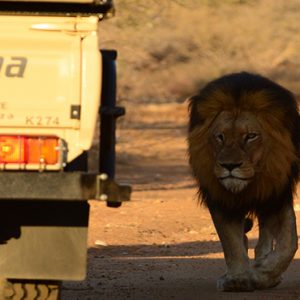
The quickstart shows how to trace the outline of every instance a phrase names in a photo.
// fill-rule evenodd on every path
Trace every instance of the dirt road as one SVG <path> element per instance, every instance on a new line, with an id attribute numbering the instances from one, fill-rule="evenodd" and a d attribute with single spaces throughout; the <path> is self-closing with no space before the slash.
<path id="1" fill-rule="evenodd" d="M 129 117 L 120 124 L 121 128 L 118 133 L 118 172 L 120 181 L 129 182 L 134 188 L 131 202 L 123 204 L 119 209 L 106 208 L 105 204 L 90 200 L 91 212 L 89 233 L 88 270 L 87 280 L 79 283 L 65 282 L 63 286 L 62 299 L 79 300 L 97 299 L 114 300 L 133 299 L 137 300 L 152 299 L 160 300 L 167 299 L 273 299 L 300 299 L 300 251 L 297 252 L 296 257 L 284 276 L 283 282 L 274 289 L 249 293 L 221 293 L 216 291 L 216 279 L 225 272 L 225 265 L 220 244 L 208 212 L 197 204 L 195 195 L 196 190 L 187 165 L 185 136 L 186 104 L 137 105 L 127 108 Z M 254 227 L 249 236 L 252 257 L 257 237 L 257 226 Z"/>

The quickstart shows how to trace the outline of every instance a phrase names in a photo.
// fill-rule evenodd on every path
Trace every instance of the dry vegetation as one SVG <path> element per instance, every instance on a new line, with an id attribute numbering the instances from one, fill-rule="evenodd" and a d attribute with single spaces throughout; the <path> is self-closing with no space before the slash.
<path id="1" fill-rule="evenodd" d="M 300 94 L 300 86 L 298 82 L 300 75 L 300 25 L 300 4 L 298 0 L 223 0 L 166 0 L 162 1 L 154 0 L 115 0 L 116 6 L 116 16 L 110 20 L 103 22 L 100 30 L 102 48 L 116 48 L 119 52 L 119 97 L 120 101 L 145 103 L 180 102 L 189 94 L 211 79 L 225 73 L 242 70 L 248 70 L 266 75 L 291 89 L 295 94 Z"/>

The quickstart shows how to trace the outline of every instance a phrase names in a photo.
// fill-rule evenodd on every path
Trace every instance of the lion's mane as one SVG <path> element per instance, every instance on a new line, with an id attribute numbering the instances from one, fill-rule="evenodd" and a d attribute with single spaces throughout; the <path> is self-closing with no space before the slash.
<path id="1" fill-rule="evenodd" d="M 190 116 L 188 142 L 189 161 L 194 175 L 199 185 L 199 193 L 201 201 L 209 207 L 221 209 L 231 215 L 252 213 L 261 214 L 278 209 L 286 202 L 291 202 L 299 172 L 299 164 L 300 122 L 296 100 L 292 93 L 268 79 L 258 75 L 243 72 L 224 76 L 207 84 L 199 93 L 189 99 L 190 103 L 189 110 Z M 254 113 L 262 129 L 269 137 L 269 146 L 265 145 L 261 171 L 256 173 L 254 180 L 240 194 L 234 194 L 226 190 L 219 182 L 213 172 L 214 159 L 212 146 L 210 142 L 209 135 L 211 125 L 218 115 L 224 110 L 229 111 L 249 111 Z"/>

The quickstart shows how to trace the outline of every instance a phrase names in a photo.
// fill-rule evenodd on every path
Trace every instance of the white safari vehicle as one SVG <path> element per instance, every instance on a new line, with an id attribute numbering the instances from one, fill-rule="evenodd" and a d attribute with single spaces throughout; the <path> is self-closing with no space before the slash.
<path id="1" fill-rule="evenodd" d="M 113 3 L 109 0 L 15 1 L 0 1 L 0 276 L 2 280 L 0 299 L 59 299 L 59 288 L 61 280 L 84 280 L 86 273 L 87 234 L 89 211 L 88 199 L 106 200 L 109 206 L 118 207 L 122 201 L 129 200 L 130 187 L 118 185 L 114 180 L 115 146 L 115 119 L 124 114 L 124 108 L 116 106 L 116 72 L 115 68 L 116 52 L 112 50 L 98 50 L 98 23 L 114 13 Z M 100 124 L 99 169 L 95 174 L 88 171 L 88 151 L 91 147 L 97 124 Z"/>

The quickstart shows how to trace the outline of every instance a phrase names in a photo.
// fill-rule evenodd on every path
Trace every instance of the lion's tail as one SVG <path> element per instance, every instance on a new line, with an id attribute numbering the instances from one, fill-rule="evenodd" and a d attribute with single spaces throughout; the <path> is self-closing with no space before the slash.
<path id="1" fill-rule="evenodd" d="M 253 225 L 253 219 L 251 217 L 247 217 L 245 218 L 244 229 L 244 233 L 246 233 L 250 231 L 252 229 Z"/>

